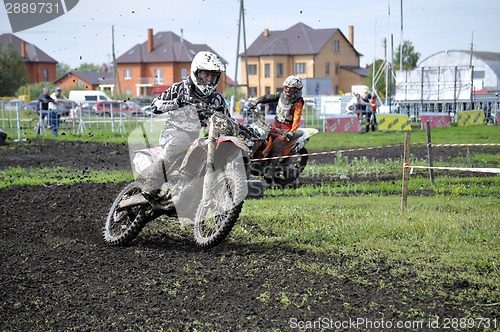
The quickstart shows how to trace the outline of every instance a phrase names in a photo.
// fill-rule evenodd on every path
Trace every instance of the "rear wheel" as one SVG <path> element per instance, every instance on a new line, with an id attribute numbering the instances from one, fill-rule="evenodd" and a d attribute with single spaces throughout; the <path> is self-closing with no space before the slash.
<path id="1" fill-rule="evenodd" d="M 308 156 L 303 156 L 299 157 L 289 158 L 283 159 L 280 163 L 276 168 L 274 175 L 274 181 L 278 187 L 284 188 L 295 185 L 296 181 L 306 166 L 308 161 Z M 302 148 L 297 154 L 307 154 L 308 152 L 306 148 Z"/>
<path id="2" fill-rule="evenodd" d="M 106 220 L 103 231 L 104 239 L 107 243 L 114 246 L 125 245 L 135 238 L 146 224 L 154 218 L 148 211 L 149 205 L 138 205 L 122 209 L 119 208 L 120 202 L 130 197 L 141 193 L 143 184 L 139 181 L 134 181 L 126 186 L 118 195 L 113 203 Z"/>
<path id="3" fill-rule="evenodd" d="M 238 218 L 242 208 L 247 189 L 245 172 L 235 168 L 231 168 L 218 175 L 214 182 L 210 191 L 210 197 L 201 203 L 196 214 L 194 226 L 194 237 L 197 245 L 204 248 L 214 247 L 220 243 L 227 237 L 234 226 Z"/>

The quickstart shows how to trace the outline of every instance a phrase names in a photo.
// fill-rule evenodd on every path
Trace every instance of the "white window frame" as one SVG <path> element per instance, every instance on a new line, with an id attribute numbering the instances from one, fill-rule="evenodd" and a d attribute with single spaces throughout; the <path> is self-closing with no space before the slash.
<path id="1" fill-rule="evenodd" d="M 270 78 L 271 76 L 271 65 L 270 63 L 266 63 L 265 65 L 264 63 L 264 70 L 265 74 L 263 75 L 267 78 Z"/>
<path id="2" fill-rule="evenodd" d="M 163 84 L 163 70 L 161 68 L 157 68 L 154 70 L 155 80 L 155 84 L 159 84 L 159 85 Z"/>
<path id="3" fill-rule="evenodd" d="M 305 74 L 306 72 L 306 63 L 295 63 L 295 73 L 298 74 Z"/>
<path id="4" fill-rule="evenodd" d="M 332 49 L 336 52 L 340 52 L 340 41 L 338 40 L 334 40 L 333 42 Z"/>
<path id="5" fill-rule="evenodd" d="M 132 70 L 130 69 L 124 69 L 124 80 L 131 80 L 132 78 Z"/>

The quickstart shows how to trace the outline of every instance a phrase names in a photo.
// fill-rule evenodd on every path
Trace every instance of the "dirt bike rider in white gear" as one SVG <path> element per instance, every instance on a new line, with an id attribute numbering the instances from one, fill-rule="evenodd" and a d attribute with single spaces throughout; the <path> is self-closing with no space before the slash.
<path id="1" fill-rule="evenodd" d="M 158 160 L 154 165 L 152 170 L 145 183 L 142 194 L 149 200 L 156 198 L 163 183 L 176 177 L 178 173 L 177 169 L 178 163 L 190 145 L 199 135 L 200 124 L 205 127 L 204 119 L 201 119 L 194 111 L 182 111 L 176 110 L 188 104 L 203 104 L 222 113 L 228 114 L 227 106 L 223 96 L 216 91 L 221 75 L 225 70 L 225 65 L 216 54 L 206 51 L 201 51 L 196 54 L 192 60 L 190 76 L 183 80 L 175 83 L 158 97 L 152 101 L 152 111 L 157 114 L 164 113 L 165 122 L 159 141 L 164 150 L 163 159 Z"/>

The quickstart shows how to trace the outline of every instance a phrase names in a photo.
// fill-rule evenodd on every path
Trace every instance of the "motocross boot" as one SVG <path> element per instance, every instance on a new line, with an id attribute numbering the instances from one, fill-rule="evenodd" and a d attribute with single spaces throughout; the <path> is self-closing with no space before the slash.
<path id="1" fill-rule="evenodd" d="M 165 182 L 164 169 L 163 164 L 163 160 L 159 160 L 154 163 L 151 171 L 144 183 L 142 190 L 142 195 L 150 202 L 154 201 L 158 199 L 162 184 Z"/>

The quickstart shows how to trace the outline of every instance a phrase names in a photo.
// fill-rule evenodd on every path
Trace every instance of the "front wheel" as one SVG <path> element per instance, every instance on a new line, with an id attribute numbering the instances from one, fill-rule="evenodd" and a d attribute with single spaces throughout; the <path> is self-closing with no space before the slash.
<path id="1" fill-rule="evenodd" d="M 210 190 L 210 196 L 201 202 L 196 214 L 194 226 L 194 236 L 197 246 L 204 248 L 210 248 L 215 246 L 222 242 L 229 234 L 234 226 L 238 218 L 242 208 L 247 189 L 246 184 L 246 173 L 240 169 L 232 168 L 221 173 L 217 176 Z"/>
<path id="2" fill-rule="evenodd" d="M 138 194 L 141 194 L 142 184 L 140 181 L 134 181 L 126 186 L 118 195 L 114 201 L 109 212 L 104 226 L 103 233 L 104 239 L 106 243 L 115 246 L 124 245 L 133 240 L 152 217 L 147 214 L 148 205 L 137 205 L 129 207 L 123 209 L 119 208 L 119 204 L 124 200 Z"/>

